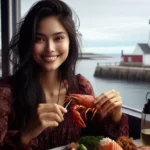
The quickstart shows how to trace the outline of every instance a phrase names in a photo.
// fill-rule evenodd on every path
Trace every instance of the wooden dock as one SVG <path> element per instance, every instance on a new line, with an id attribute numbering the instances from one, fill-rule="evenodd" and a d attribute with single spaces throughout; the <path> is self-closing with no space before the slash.
<path id="1" fill-rule="evenodd" d="M 95 77 L 108 78 L 121 79 L 125 80 L 142 81 L 150 81 L 150 68 L 144 67 L 133 67 L 117 66 L 100 66 L 98 64 L 95 70 L 94 75 Z"/>
<path id="2" fill-rule="evenodd" d="M 82 53 L 81 55 L 80 53 L 78 59 L 104 59 L 111 58 L 113 57 L 102 54 L 86 53 Z"/>

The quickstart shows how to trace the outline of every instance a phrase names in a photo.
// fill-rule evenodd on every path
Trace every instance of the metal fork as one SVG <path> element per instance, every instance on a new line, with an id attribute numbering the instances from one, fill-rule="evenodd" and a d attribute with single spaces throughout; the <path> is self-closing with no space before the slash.
<path id="1" fill-rule="evenodd" d="M 65 109 L 67 109 L 67 108 L 71 102 L 72 100 L 72 99 L 66 104 Z"/>
<path id="2" fill-rule="evenodd" d="M 64 108 L 67 110 L 67 108 L 71 102 L 73 100 L 70 100 L 66 105 Z M 63 117 L 65 114 L 64 112 Z"/>

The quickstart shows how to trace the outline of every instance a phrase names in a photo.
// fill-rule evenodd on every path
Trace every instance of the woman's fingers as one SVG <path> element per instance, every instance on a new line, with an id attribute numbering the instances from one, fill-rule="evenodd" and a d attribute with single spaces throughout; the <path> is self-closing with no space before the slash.
<path id="1" fill-rule="evenodd" d="M 110 112 L 111 110 L 117 107 L 121 107 L 122 106 L 122 102 L 119 97 L 114 97 L 116 98 L 111 99 L 104 104 L 101 108 L 101 111 L 104 113 Z"/>
<path id="2" fill-rule="evenodd" d="M 39 104 L 36 111 L 32 114 L 30 119 L 29 121 L 21 132 L 23 132 L 20 134 L 24 135 L 22 137 L 25 135 L 26 136 L 30 136 L 30 140 L 31 139 L 35 137 L 41 133 L 42 131 L 48 127 L 50 127 L 52 129 L 58 126 L 61 121 L 63 121 L 63 114 L 67 112 L 67 110 L 63 107 L 57 104 Z"/>
<path id="3" fill-rule="evenodd" d="M 38 114 L 47 113 L 52 112 L 56 113 L 63 121 L 63 114 L 67 112 L 67 110 L 63 107 L 57 104 L 40 104 L 37 111 L 38 111 Z"/>
<path id="4" fill-rule="evenodd" d="M 65 119 L 59 118 L 61 117 L 57 114 L 53 112 L 48 112 L 50 113 L 44 113 L 40 115 L 40 121 L 41 125 L 45 128 L 50 127 L 56 127 L 60 124 L 59 123 L 63 121 Z"/>
<path id="5" fill-rule="evenodd" d="M 95 103 L 97 108 L 99 108 L 101 113 L 106 113 L 110 111 L 116 107 L 120 107 L 122 106 L 122 102 L 119 92 L 117 92 L 114 90 L 110 90 L 106 92 L 101 94 L 100 96 L 96 97 L 95 101 L 93 102 Z"/>
<path id="6" fill-rule="evenodd" d="M 38 108 L 37 109 L 37 117 L 39 121 L 38 121 L 40 126 L 44 129 L 48 127 L 53 128 L 53 127 L 57 127 L 61 121 L 62 123 L 63 119 L 64 121 L 63 114 L 67 112 L 67 110 L 63 107 L 57 104 L 39 104 Z"/>
<path id="7" fill-rule="evenodd" d="M 60 118 L 60 117 L 57 113 L 51 112 L 47 113 L 44 113 L 40 115 L 40 120 L 46 120 L 48 122 L 49 121 L 53 121 L 60 122 L 64 120 L 65 119 Z"/>
<path id="8" fill-rule="evenodd" d="M 52 129 L 58 126 L 60 124 L 58 122 L 54 121 L 49 121 L 47 122 L 46 123 L 46 128 L 49 127 Z"/>
<path id="9" fill-rule="evenodd" d="M 111 99 L 119 95 L 118 92 L 117 92 L 114 90 L 110 90 L 110 91 L 103 93 L 99 96 L 97 97 L 96 98 L 94 102 L 97 106 L 97 103 L 100 107 L 101 106 L 107 101 L 110 99 Z"/>
<path id="10" fill-rule="evenodd" d="M 95 104 L 99 102 L 101 105 L 104 103 L 105 99 L 110 98 L 108 96 L 113 93 L 113 90 L 110 90 L 106 92 L 101 94 L 99 97 L 98 95 L 94 101 Z"/>

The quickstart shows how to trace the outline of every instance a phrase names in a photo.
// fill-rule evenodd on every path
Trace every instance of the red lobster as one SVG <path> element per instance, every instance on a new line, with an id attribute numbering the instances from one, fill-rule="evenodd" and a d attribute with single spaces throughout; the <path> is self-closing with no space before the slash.
<path id="1" fill-rule="evenodd" d="M 69 94 L 69 96 L 67 96 L 67 100 L 69 100 L 70 102 L 70 100 L 75 102 L 76 103 L 72 105 L 71 108 L 72 113 L 74 121 L 76 121 L 74 122 L 80 126 L 80 127 L 85 128 L 86 126 L 86 125 L 81 116 L 79 112 L 78 111 L 79 109 L 83 109 L 85 112 L 85 117 L 87 120 L 86 114 L 90 109 L 93 113 L 92 118 L 92 120 L 94 116 L 97 111 L 97 107 L 96 109 L 94 102 L 93 104 L 94 99 L 95 99 L 93 95 L 76 94 Z"/>

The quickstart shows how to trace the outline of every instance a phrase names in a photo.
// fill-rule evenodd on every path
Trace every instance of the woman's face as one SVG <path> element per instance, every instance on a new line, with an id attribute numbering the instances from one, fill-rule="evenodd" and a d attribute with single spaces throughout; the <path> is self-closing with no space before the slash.
<path id="1" fill-rule="evenodd" d="M 56 17 L 47 17 L 40 21 L 36 33 L 36 39 L 34 43 L 33 54 L 33 59 L 41 66 L 44 71 L 52 71 L 57 70 L 60 66 L 66 59 L 68 55 L 69 51 L 69 37 L 67 32 L 65 29 Z"/>

